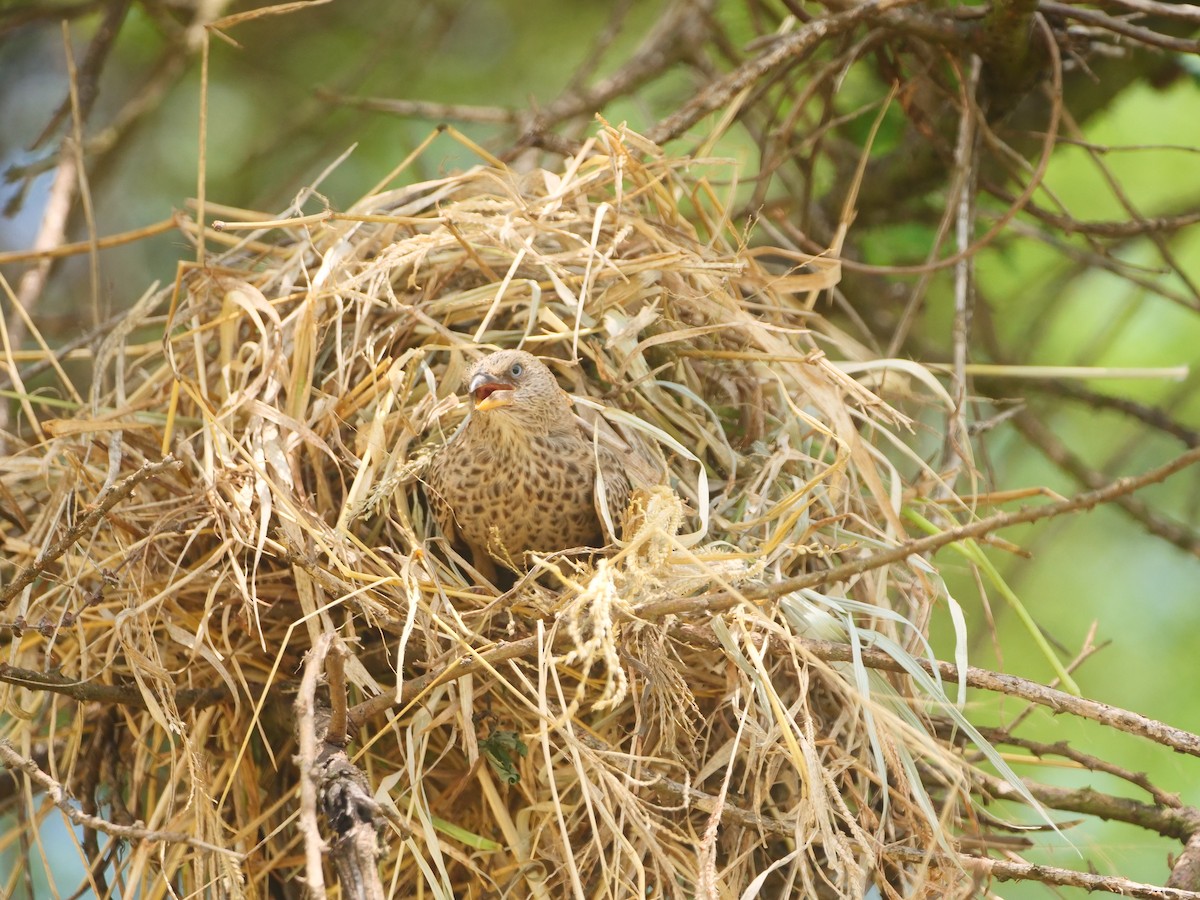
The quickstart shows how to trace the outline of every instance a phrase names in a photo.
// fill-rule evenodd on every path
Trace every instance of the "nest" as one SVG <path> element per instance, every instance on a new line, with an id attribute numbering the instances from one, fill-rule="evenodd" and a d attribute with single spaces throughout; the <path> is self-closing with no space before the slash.
<path id="1" fill-rule="evenodd" d="M 813 309 L 819 291 L 837 281 L 836 255 L 802 260 L 758 246 L 725 211 L 715 162 L 670 158 L 632 132 L 606 127 L 559 171 L 516 172 L 493 159 L 460 174 L 371 193 L 348 210 L 216 234 L 226 251 L 143 298 L 96 351 L 92 390 L 73 417 L 44 421 L 27 405 L 29 444 L 0 460 L 6 515 L 7 674 L 25 672 L 25 686 L 3 685 L 6 735 L 82 799 L 82 813 L 142 831 L 82 830 L 107 863 L 89 878 L 135 895 L 287 896 L 333 872 L 312 855 L 316 830 L 333 841 L 337 822 L 315 823 L 323 736 L 345 730 L 351 783 L 363 794 L 383 882 L 394 896 L 732 896 L 755 884 L 764 896 L 966 896 L 972 882 L 950 859 L 947 834 L 981 836 L 985 825 L 971 805 L 981 777 L 960 746 L 973 733 L 936 680 L 916 666 L 929 620 L 950 614 L 937 572 L 920 557 L 848 574 L 845 566 L 904 539 L 899 499 L 937 494 L 902 404 L 936 431 L 947 407 L 933 379 L 865 358 Z M 626 452 L 642 486 L 639 523 L 609 555 L 543 557 L 505 593 L 479 581 L 437 534 L 420 485 L 429 460 L 462 419 L 465 368 L 486 350 L 519 345 L 551 363 L 590 432 Z M 884 649 L 913 677 L 890 677 L 820 651 L 826 643 Z M 894 406 L 878 396 L 886 375 Z"/>

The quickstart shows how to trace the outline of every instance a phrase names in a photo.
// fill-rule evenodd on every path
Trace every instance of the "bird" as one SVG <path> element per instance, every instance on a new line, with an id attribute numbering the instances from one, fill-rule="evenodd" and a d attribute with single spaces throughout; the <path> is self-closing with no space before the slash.
<path id="1" fill-rule="evenodd" d="M 581 547 L 600 548 L 609 543 L 600 509 L 596 472 L 599 465 L 610 522 L 619 536 L 632 486 L 621 458 L 605 445 L 594 446 L 575 419 L 570 398 L 544 363 L 532 354 L 521 350 L 502 350 L 483 357 L 470 370 L 466 384 L 474 405 L 461 429 L 434 455 L 425 481 L 430 507 L 441 531 L 450 544 L 468 549 L 478 573 L 496 583 L 495 561 L 516 572 L 525 566 L 525 555 L 530 552 L 551 553 Z"/>

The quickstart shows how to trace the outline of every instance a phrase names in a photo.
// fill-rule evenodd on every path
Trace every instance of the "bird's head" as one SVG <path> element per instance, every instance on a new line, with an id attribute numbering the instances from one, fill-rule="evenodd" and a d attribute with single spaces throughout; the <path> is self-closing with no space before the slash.
<path id="1" fill-rule="evenodd" d="M 491 354 L 478 362 L 471 370 L 468 381 L 468 390 L 473 399 L 475 413 L 499 414 L 516 421 L 528 428 L 553 427 L 561 417 L 570 422 L 569 402 L 549 369 L 532 354 L 518 350 L 506 350 Z"/>

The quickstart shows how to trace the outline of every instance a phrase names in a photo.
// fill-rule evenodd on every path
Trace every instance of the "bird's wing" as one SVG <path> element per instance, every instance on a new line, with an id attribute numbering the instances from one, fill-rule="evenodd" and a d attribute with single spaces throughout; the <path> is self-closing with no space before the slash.
<path id="1" fill-rule="evenodd" d="M 613 451 L 605 446 L 599 446 L 598 451 L 599 470 L 603 480 L 607 509 L 616 533 L 615 535 L 606 534 L 606 538 L 623 537 L 626 516 L 632 489 L 623 460 Z M 597 516 L 603 523 L 604 517 L 600 508 L 599 494 L 597 491 L 595 498 Z"/>
<path id="2" fill-rule="evenodd" d="M 425 480 L 425 492 L 428 504 L 442 534 L 448 543 L 453 546 L 459 542 L 458 531 L 453 511 L 446 501 L 442 492 L 444 481 L 444 459 L 439 455 L 433 461 Z"/>

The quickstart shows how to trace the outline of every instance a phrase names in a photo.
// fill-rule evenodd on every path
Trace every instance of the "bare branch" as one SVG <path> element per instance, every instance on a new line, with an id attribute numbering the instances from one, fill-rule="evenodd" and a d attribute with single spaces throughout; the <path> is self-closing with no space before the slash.
<path id="1" fill-rule="evenodd" d="M 1043 884 L 1062 887 L 1076 887 L 1090 892 L 1097 891 L 1145 900 L 1200 900 L 1200 893 L 1138 882 L 1118 876 L 1107 876 L 1050 866 L 995 859 L 962 853 L 947 857 L 934 853 L 935 858 L 944 858 L 946 862 L 959 865 L 976 875 L 1001 881 L 1035 881 Z M 929 858 L 926 854 L 906 848 L 893 848 L 888 849 L 898 857 L 916 861 Z"/>
<path id="2" fill-rule="evenodd" d="M 643 603 L 636 610 L 639 617 L 654 621 L 667 615 L 723 609 L 742 601 L 772 599 L 804 589 L 846 580 L 870 570 L 901 561 L 912 555 L 922 555 L 962 540 L 977 538 L 1002 528 L 1056 517 L 1106 503 L 1163 480 L 1200 461 L 1200 448 L 1195 448 L 1167 463 L 1139 476 L 1119 479 L 1101 488 L 1041 507 L 1030 507 L 1011 513 L 1002 513 L 922 538 L 822 571 L 809 573 L 758 587 L 749 587 L 737 592 L 720 592 L 697 598 L 674 598 Z"/>
<path id="3" fill-rule="evenodd" d="M 183 833 L 159 831 L 137 826 L 118 825 L 95 816 L 88 815 L 72 805 L 69 795 L 63 786 L 44 772 L 31 760 L 19 754 L 7 739 L 0 738 L 0 763 L 7 769 L 24 772 L 32 782 L 47 794 L 55 805 L 76 825 L 96 830 L 114 837 L 132 841 L 140 840 L 181 843 L 204 850 L 228 855 L 241 860 L 243 855 L 234 851 L 214 845 Z"/>
<path id="4" fill-rule="evenodd" d="M 1013 421 L 1019 431 L 1053 463 L 1085 486 L 1093 488 L 1105 482 L 1105 476 L 1089 467 L 1058 438 L 1038 417 L 1023 409 L 1014 415 Z M 1125 495 L 1113 498 L 1113 502 L 1149 533 L 1165 540 L 1191 555 L 1200 557 L 1200 535 L 1183 525 L 1172 521 L 1136 497 Z"/>
<path id="5" fill-rule="evenodd" d="M 662 145 L 680 136 L 706 115 L 724 107 L 740 92 L 754 85 L 763 77 L 781 65 L 804 58 L 828 38 L 848 31 L 886 11 L 911 4 L 916 0 L 869 0 L 845 12 L 811 22 L 779 38 L 764 52 L 705 88 L 678 111 L 660 122 L 646 133 L 647 138 L 655 144 Z"/>
<path id="6" fill-rule="evenodd" d="M 1191 891 L 1200 891 L 1200 829 L 1188 841 L 1182 854 L 1176 861 L 1172 869 L 1171 875 L 1167 883 L 1167 887 Z"/>
<path id="7" fill-rule="evenodd" d="M 1200 52 L 1200 42 L 1193 40 L 1172 37 L 1145 27 L 1137 26 L 1097 11 L 1078 7 L 1050 0 L 1040 0 L 1038 9 L 1049 15 L 1071 18 L 1130 39 L 1145 46 L 1189 54 Z"/>

